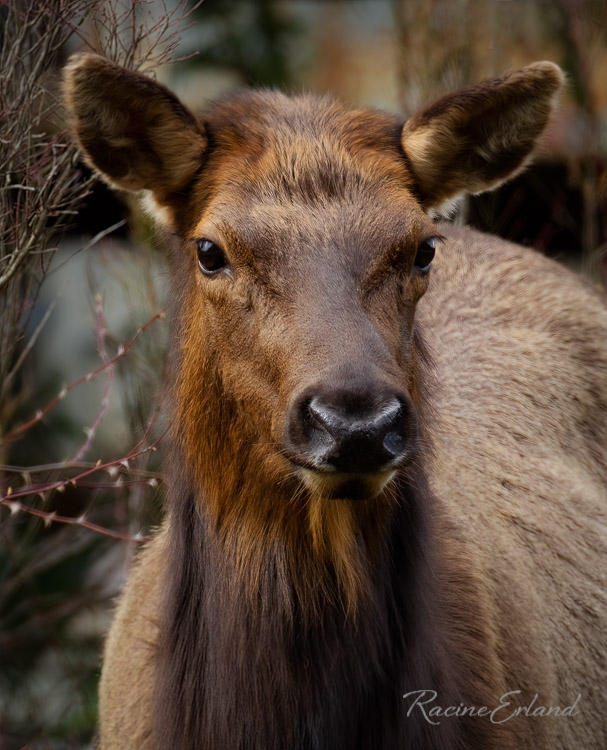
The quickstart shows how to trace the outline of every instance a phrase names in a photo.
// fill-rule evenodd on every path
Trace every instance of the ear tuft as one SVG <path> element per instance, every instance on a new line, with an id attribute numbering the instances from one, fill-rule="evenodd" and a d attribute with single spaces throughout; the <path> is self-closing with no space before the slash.
<path id="1" fill-rule="evenodd" d="M 428 209 L 445 204 L 461 193 L 477 193 L 494 188 L 519 173 L 527 164 L 556 106 L 558 94 L 565 82 L 565 76 L 558 66 L 550 62 L 537 62 L 523 68 L 444 97 L 409 120 L 403 126 L 401 143 L 409 161 L 423 206 Z"/>
<path id="2" fill-rule="evenodd" d="M 64 96 L 73 120 L 73 126 L 78 142 L 87 161 L 107 181 L 118 188 L 135 191 L 151 190 L 157 203 L 165 204 L 171 195 L 186 186 L 199 168 L 207 142 L 203 129 L 185 106 L 167 89 L 144 75 L 125 69 L 98 55 L 80 54 L 72 57 L 64 71 Z"/>

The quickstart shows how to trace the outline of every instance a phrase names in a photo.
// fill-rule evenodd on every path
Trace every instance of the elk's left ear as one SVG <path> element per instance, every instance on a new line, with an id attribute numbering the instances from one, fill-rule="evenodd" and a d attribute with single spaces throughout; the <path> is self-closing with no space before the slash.
<path id="1" fill-rule="evenodd" d="M 65 69 L 64 86 L 65 100 L 72 115 L 75 133 L 86 160 L 113 186 L 130 191 L 151 190 L 158 205 L 170 204 L 171 196 L 185 187 L 200 167 L 202 155 L 207 145 L 205 134 L 195 118 L 169 90 L 144 75 L 125 69 L 97 55 L 86 54 L 73 56 Z"/>
<path id="2" fill-rule="evenodd" d="M 406 122 L 402 131 L 402 145 L 410 164 L 423 207 L 429 209 L 446 203 L 464 192 L 477 193 L 494 188 L 524 169 L 555 107 L 558 93 L 566 79 L 558 66 L 550 62 L 536 62 L 522 69 L 497 78 L 486 80 L 475 86 L 444 97 Z"/>

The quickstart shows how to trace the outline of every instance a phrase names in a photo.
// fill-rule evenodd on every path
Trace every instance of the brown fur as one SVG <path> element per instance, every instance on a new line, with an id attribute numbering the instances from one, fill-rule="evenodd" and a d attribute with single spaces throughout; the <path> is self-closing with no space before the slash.
<path id="1" fill-rule="evenodd" d="M 432 208 L 449 201 L 462 192 L 476 193 L 496 187 L 522 170 L 530 158 L 535 142 L 544 129 L 564 80 L 562 72 L 554 63 L 540 62 L 496 79 L 485 81 L 463 92 L 448 95 L 410 119 L 403 128 L 403 146 L 416 179 L 422 206 Z"/>
<path id="2" fill-rule="evenodd" d="M 329 99 L 246 92 L 217 103 L 197 122 L 164 88 L 91 55 L 73 60 L 65 82 L 77 136 L 90 161 L 113 185 L 149 190 L 160 217 L 178 236 L 170 256 L 173 270 L 173 340 L 170 413 L 174 424 L 166 526 L 143 553 L 123 597 L 107 645 L 101 690 L 101 749 L 244 750 L 410 748 L 442 750 L 604 747 L 605 614 L 604 566 L 607 459 L 607 311 L 602 300 L 573 275 L 533 252 L 466 229 L 433 224 L 427 213 L 462 191 L 488 189 L 523 168 L 549 117 L 563 74 L 551 63 L 539 63 L 442 100 L 403 126 L 383 113 L 347 110 Z M 392 476 L 361 476 L 372 498 L 356 501 L 338 495 L 348 477 L 299 471 L 285 449 L 285 427 L 296 396 L 321 383 L 342 390 L 358 382 L 407 390 L 419 451 Z M 520 689 L 512 704 L 570 705 L 582 693 L 575 717 L 520 717 L 500 725 L 479 717 L 444 718 L 433 726 L 416 710 L 408 717 L 404 692 L 435 688 L 438 706 L 497 706 L 503 693 Z M 224 247 L 232 274 L 204 277 L 197 268 L 195 239 L 205 237 Z M 430 275 L 412 268 L 419 242 L 434 235 L 445 236 Z M 122 162 L 128 140 L 128 168 Z"/>

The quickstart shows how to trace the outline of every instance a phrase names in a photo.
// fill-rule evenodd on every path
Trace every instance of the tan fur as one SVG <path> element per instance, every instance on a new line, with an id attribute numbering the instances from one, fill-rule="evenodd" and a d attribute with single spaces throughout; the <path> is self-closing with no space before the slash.
<path id="1" fill-rule="evenodd" d="M 89 56 L 70 65 L 66 86 L 78 136 L 92 164 L 119 186 L 151 190 L 184 242 L 174 256 L 177 320 L 172 413 L 176 451 L 183 461 L 172 469 L 191 478 L 199 512 L 223 556 L 223 585 L 244 591 L 252 611 L 259 606 L 269 560 L 296 560 L 296 567 L 277 565 L 272 589 L 287 611 L 319 622 L 324 608 L 341 602 L 346 622 L 361 622 L 372 596 L 374 550 L 382 545 L 398 495 L 395 477 L 372 476 L 376 496 L 370 500 L 327 499 L 338 478 L 297 472 L 280 449 L 290 399 L 326 372 L 343 379 L 358 362 L 401 380 L 424 417 L 422 456 L 433 495 L 430 584 L 438 590 L 432 626 L 442 633 L 453 681 L 478 703 L 520 689 L 512 703 L 525 706 L 537 692 L 543 705 L 568 706 L 581 694 L 577 715 L 566 719 L 522 717 L 492 728 L 489 748 L 505 750 L 601 750 L 607 741 L 604 719 L 607 519 L 607 309 L 602 298 L 577 277 L 532 251 L 474 231 L 431 222 L 427 213 L 462 192 L 492 188 L 524 167 L 551 114 L 563 74 L 552 63 L 539 63 L 445 98 L 403 125 L 399 153 L 393 121 L 380 113 L 348 111 L 333 102 L 263 93 L 222 103 L 198 125 L 167 100 L 167 91 Z M 150 543 L 125 591 L 107 644 L 100 692 L 101 750 L 157 749 L 150 735 L 154 714 L 155 645 L 165 614 L 169 526 L 176 521 L 170 498 L 168 527 Z M 120 123 L 130 115 L 116 112 L 119 105 L 142 114 L 138 122 L 162 165 L 140 167 L 145 155 L 132 154 L 125 177 L 96 157 L 95 142 L 113 143 L 119 164 L 125 143 Z M 233 281 L 203 278 L 196 270 L 196 237 L 207 237 L 231 252 Z M 439 233 L 444 236 L 429 278 L 410 269 L 419 241 Z M 422 379 L 423 355 L 412 334 L 416 328 L 422 335 L 432 364 Z M 214 151 L 198 180 L 195 164 L 207 147 L 207 131 Z M 406 282 L 397 287 L 392 270 L 407 257 Z M 130 102 L 126 92 L 139 82 L 147 94 Z M 105 113 L 99 125 L 86 113 L 99 106 Z M 108 89 L 125 83 L 116 100 Z M 338 276 L 342 261 L 353 273 Z"/>
<path id="2" fill-rule="evenodd" d="M 105 718 L 101 731 L 101 747 L 109 749 L 128 748 L 143 750 L 152 747 L 149 717 L 153 710 L 154 658 L 159 622 L 159 612 L 163 595 L 158 578 L 163 565 L 164 540 L 167 536 L 160 532 L 153 541 L 140 555 L 131 573 L 126 590 L 132 593 L 123 597 L 117 610 L 113 626 L 104 646 L 104 662 L 112 661 L 121 666 L 112 670 L 104 670 L 100 686 L 100 709 Z M 134 600 L 141 596 L 141 606 L 133 609 Z"/>
<path id="3" fill-rule="evenodd" d="M 431 330 L 436 378 L 432 484 L 450 517 L 458 521 L 469 557 L 473 555 L 487 586 L 497 653 L 504 664 L 507 689 L 519 689 L 530 695 L 541 691 L 549 705 L 570 705 L 581 692 L 578 716 L 570 721 L 549 722 L 530 718 L 521 747 L 598 748 L 607 741 L 605 725 L 595 717 L 604 713 L 607 658 L 605 635 L 607 604 L 605 565 L 607 550 L 606 422 L 607 398 L 607 315 L 604 300 L 558 265 L 529 250 L 463 229 L 448 227 L 448 241 L 428 293 L 419 306 L 420 324 Z"/>

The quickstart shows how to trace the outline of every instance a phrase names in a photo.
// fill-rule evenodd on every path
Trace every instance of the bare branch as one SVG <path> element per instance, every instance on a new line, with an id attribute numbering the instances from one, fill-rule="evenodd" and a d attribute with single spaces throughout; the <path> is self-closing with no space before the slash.
<path id="1" fill-rule="evenodd" d="M 27 344 L 21 351 L 13 367 L 6 377 L 2 385 L 1 395 L 3 395 L 9 389 L 13 379 L 23 364 L 23 363 L 33 348 L 41 333 L 52 313 L 57 303 L 57 298 L 50 303 L 41 320 L 32 334 Z"/>
<path id="2" fill-rule="evenodd" d="M 24 512 L 43 519 L 47 525 L 51 523 L 59 523 L 80 526 L 104 535 L 125 541 L 135 542 L 139 543 L 147 541 L 149 537 L 142 534 L 133 535 L 107 528 L 89 521 L 85 518 L 81 517 L 75 518 L 60 515 L 54 512 L 49 512 L 45 511 L 25 505 L 20 502 L 4 498 L 0 500 L 0 504 L 7 506 L 13 514 Z"/>
<path id="3" fill-rule="evenodd" d="M 90 448 L 95 435 L 108 410 L 110 401 L 110 393 L 115 373 L 115 365 L 108 366 L 105 371 L 106 377 L 106 381 L 101 401 L 101 408 L 93 424 L 90 428 L 84 428 L 87 438 L 85 442 L 77 452 L 73 460 L 78 461 L 82 459 L 87 453 Z M 107 327 L 103 307 L 103 301 L 101 295 L 96 295 L 95 300 L 95 315 L 97 323 L 97 349 L 102 362 L 107 365 L 108 361 L 108 357 L 106 352 L 105 339 Z"/>
<path id="4" fill-rule="evenodd" d="M 127 355 L 135 343 L 146 330 L 156 321 L 165 317 L 164 311 L 161 311 L 156 314 L 142 326 L 138 328 L 137 333 L 125 344 L 119 346 L 116 355 L 108 359 L 96 368 L 72 383 L 63 387 L 59 393 L 42 409 L 37 411 L 35 415 L 28 421 L 6 434 L 0 444 L 12 441 L 20 437 L 32 427 L 39 422 L 70 392 L 75 388 L 84 383 L 92 381 L 102 372 Z"/>

